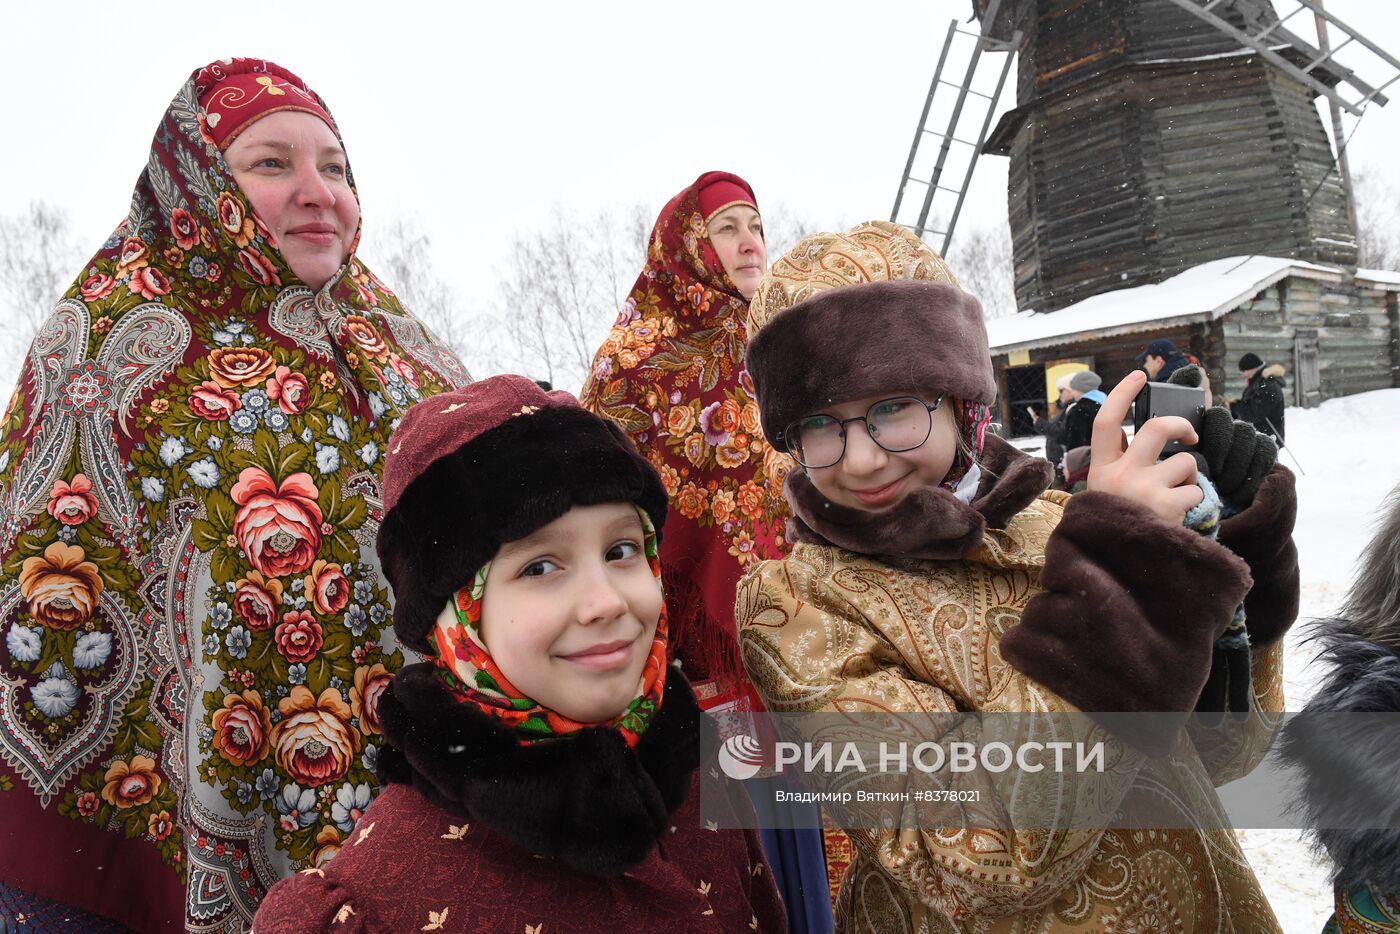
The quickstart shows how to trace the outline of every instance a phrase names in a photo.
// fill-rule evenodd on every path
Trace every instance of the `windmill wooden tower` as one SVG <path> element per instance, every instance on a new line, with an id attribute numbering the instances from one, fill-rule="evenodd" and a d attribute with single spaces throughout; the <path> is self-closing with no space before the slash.
<path id="1" fill-rule="evenodd" d="M 1155 284 L 1227 257 L 1275 257 L 1340 271 L 1310 329 L 1276 297 L 1277 321 L 1232 331 L 1209 316 L 1160 332 L 1213 359 L 1221 388 L 1235 376 L 1221 367 L 1226 355 L 1268 331 L 1277 359 L 1292 355 L 1300 372 L 1311 353 L 1313 385 L 1299 391 L 1299 403 L 1372 386 L 1356 374 L 1378 368 L 1386 385 L 1399 384 L 1400 347 L 1390 348 L 1388 361 L 1373 360 L 1388 306 L 1394 342 L 1394 291 L 1376 298 L 1356 278 L 1357 243 L 1344 156 L 1343 110 L 1353 115 L 1386 102 L 1385 90 L 1400 77 L 1400 61 L 1325 11 L 1319 0 L 1226 0 L 972 0 L 975 26 L 951 25 L 892 215 L 947 251 L 977 155 L 1009 156 L 1008 204 L 1017 306 L 1035 312 L 1058 312 L 1112 290 Z M 1040 355 L 1045 365 L 1073 357 L 1090 362 L 1110 381 L 1128 369 L 1147 329 L 1139 321 L 1116 347 L 1061 346 Z M 1326 359 L 1317 370 L 1316 350 L 1330 326 L 1354 325 L 1368 314 L 1371 327 L 1340 333 L 1334 344 L 1356 359 L 1337 362 L 1330 390 Z M 1374 87 L 1336 59 L 1336 53 L 1351 45 L 1368 50 L 1382 79 Z M 992 106 L 1015 61 L 1016 105 L 993 124 Z M 1020 418 L 1016 387 L 1002 373 L 1007 422 Z M 1314 103 L 1326 97 L 1334 114 L 1332 140 Z M 1000 369 L 1036 362 L 1019 349 Z M 1309 42 L 1294 31 L 1311 22 L 1318 39 Z M 1039 372 L 1042 401 L 1046 365 Z M 956 57 L 959 42 L 972 50 Z"/>
<path id="2" fill-rule="evenodd" d="M 971 86 L 983 51 L 1016 53 L 1016 106 L 979 138 L 929 126 L 927 106 L 913 149 L 930 136 L 954 153 L 960 143 L 1011 159 L 1008 197 L 1018 307 L 1050 312 L 1105 290 L 1151 282 L 1210 259 L 1255 253 L 1340 265 L 1355 264 L 1356 244 L 1344 181 L 1313 98 L 1322 93 L 1353 113 L 1387 98 L 1335 60 L 1335 52 L 1305 41 L 1277 16 L 1269 0 L 973 0 L 979 47 L 961 84 L 940 65 L 934 91 L 951 90 L 976 99 L 986 93 Z M 959 195 L 967 181 L 936 172 L 931 185 L 905 171 L 893 219 L 942 236 L 945 249 L 961 207 L 935 232 L 906 190 L 921 184 L 928 204 L 939 191 Z M 1364 44 L 1400 72 L 1400 62 L 1331 16 L 1322 36 Z M 1291 0 L 1294 15 L 1317 9 L 1316 0 Z"/>

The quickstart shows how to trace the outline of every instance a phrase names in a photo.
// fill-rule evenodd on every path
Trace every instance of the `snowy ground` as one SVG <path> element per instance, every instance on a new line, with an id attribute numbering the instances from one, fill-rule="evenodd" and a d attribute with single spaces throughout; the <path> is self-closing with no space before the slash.
<path id="1" fill-rule="evenodd" d="M 1311 663 L 1314 653 L 1302 643 L 1307 620 L 1328 615 L 1340 603 L 1350 585 L 1359 553 L 1370 539 L 1381 501 L 1400 481 L 1400 388 L 1331 400 L 1312 410 L 1289 409 L 1286 414 L 1287 449 L 1280 459 L 1298 475 L 1299 514 L 1294 538 L 1299 549 L 1302 590 L 1301 624 L 1288 635 L 1285 683 L 1288 710 L 1300 710 L 1311 696 L 1323 671 Z M 1327 871 L 1296 830 L 1246 830 L 1238 835 L 1286 934 L 1318 934 L 1332 910 Z M 1017 439 L 1016 444 L 1027 452 L 1039 453 L 1044 439 Z M 1302 473 L 1289 453 L 1302 464 Z"/>
<path id="2" fill-rule="evenodd" d="M 1400 388 L 1331 400 L 1312 410 L 1288 409 L 1286 429 L 1288 442 L 1305 473 L 1298 477 L 1299 514 L 1294 538 L 1299 548 L 1302 585 L 1302 620 L 1325 616 L 1337 607 L 1350 585 L 1359 553 L 1371 537 L 1381 501 L 1400 481 Z M 1253 830 L 1240 832 L 1244 847 L 1287 934 L 1317 934 L 1331 911 L 1331 893 L 1324 866 L 1314 859 L 1296 830 Z M 1288 635 L 1285 680 L 1289 711 L 1302 709 L 1324 671 L 1310 663 L 1314 654 L 1301 643 L 1302 625 Z M 1297 472 L 1297 467 L 1284 452 L 1281 459 Z"/>

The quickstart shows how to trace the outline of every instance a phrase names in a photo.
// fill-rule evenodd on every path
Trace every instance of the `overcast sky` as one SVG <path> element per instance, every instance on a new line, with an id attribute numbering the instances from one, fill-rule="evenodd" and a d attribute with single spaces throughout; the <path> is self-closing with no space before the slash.
<path id="1" fill-rule="evenodd" d="M 0 214 L 40 198 L 62 207 L 93 250 L 123 215 L 158 119 L 188 73 L 215 57 L 266 56 L 298 73 L 326 99 L 341 126 L 361 193 L 367 242 L 373 243 L 375 224 L 397 214 L 416 219 L 435 240 L 438 269 L 466 290 L 491 288 L 513 234 L 539 226 L 554 202 L 588 215 L 605 206 L 659 205 L 705 169 L 733 170 L 753 183 L 761 205 L 781 205 L 823 224 L 888 216 L 948 21 L 970 15 L 970 0 L 821 2 L 591 3 L 444 4 L 440 2 L 242 4 L 66 2 L 14 4 L 5 17 L 7 143 L 0 147 Z M 1351 141 L 1354 163 L 1393 178 L 1400 139 L 1399 101 L 1368 112 Z M 1400 18 L 1389 0 L 1328 0 L 1328 9 L 1394 52 L 1400 52 Z M 1005 159 L 983 158 L 964 218 L 974 223 L 1005 222 Z M 1286 12 L 1293 0 L 1274 0 Z"/>

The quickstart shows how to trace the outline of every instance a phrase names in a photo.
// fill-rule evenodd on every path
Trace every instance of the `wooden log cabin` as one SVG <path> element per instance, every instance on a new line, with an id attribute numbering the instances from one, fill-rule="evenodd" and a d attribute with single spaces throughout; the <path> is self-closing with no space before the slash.
<path id="1" fill-rule="evenodd" d="M 1285 365 L 1294 405 L 1313 405 L 1330 396 L 1398 385 L 1396 303 L 1400 275 L 1356 269 L 1357 244 L 1330 144 L 1310 89 L 1225 33 L 1165 0 L 1002 0 L 987 32 L 1006 40 L 1019 28 L 1016 107 L 1002 117 L 982 151 L 1010 158 L 1008 198 L 1018 316 L 989 324 L 1000 385 L 1000 418 L 1008 435 L 1029 433 L 1023 402 L 1051 397 L 1044 369 L 1079 360 L 1099 372 L 1108 388 L 1137 364 L 1134 358 L 1152 338 L 1165 337 L 1206 363 L 1218 393 L 1234 397 L 1242 388 L 1236 362 L 1248 350 Z M 1278 18 L 1268 0 L 1233 0 L 1217 7 L 1236 27 L 1256 34 Z M 1165 291 L 1183 302 L 1144 315 L 1140 287 L 1165 286 L 1184 274 L 1204 292 L 1193 298 L 1179 283 Z M 1128 310 L 1116 325 L 1101 298 Z M 984 19 L 990 0 L 973 0 L 974 13 Z M 1305 62 L 1307 52 L 1281 47 L 1282 54 Z M 1323 68 L 1317 74 L 1328 83 L 1338 79 Z"/>

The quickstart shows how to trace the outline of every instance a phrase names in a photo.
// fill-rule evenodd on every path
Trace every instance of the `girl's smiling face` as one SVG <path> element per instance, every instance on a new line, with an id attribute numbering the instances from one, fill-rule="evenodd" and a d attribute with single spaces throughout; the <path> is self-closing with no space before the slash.
<path id="1" fill-rule="evenodd" d="M 584 723 L 599 723 L 617 716 L 637 696 L 662 609 L 662 589 L 647 560 L 642 522 L 632 503 L 609 503 L 591 506 L 579 506 L 526 537 L 503 545 L 492 560 L 482 599 L 481 639 L 503 673 L 522 694 L 566 717 Z"/>
<path id="2" fill-rule="evenodd" d="M 944 481 L 958 454 L 958 430 L 950 398 L 946 398 L 931 414 L 932 424 L 927 440 L 916 448 L 896 453 L 885 450 L 873 441 L 862 421 L 852 421 L 845 426 L 845 451 L 839 462 L 829 467 L 807 469 L 807 474 L 818 491 L 831 503 L 867 511 L 884 511 L 920 489 L 936 487 Z M 897 396 L 915 396 L 932 405 L 933 399 L 915 391 L 895 390 L 825 407 L 818 413 L 842 420 L 863 417 L 875 403 Z"/>

